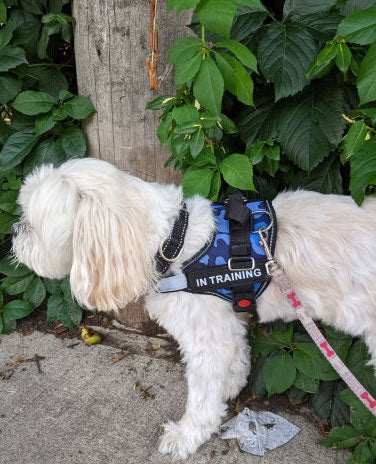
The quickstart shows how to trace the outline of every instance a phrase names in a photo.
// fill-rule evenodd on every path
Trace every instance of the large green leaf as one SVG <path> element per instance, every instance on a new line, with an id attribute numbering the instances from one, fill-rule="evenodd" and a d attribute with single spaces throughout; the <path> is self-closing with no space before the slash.
<path id="1" fill-rule="evenodd" d="M 296 188 L 302 188 L 306 190 L 311 190 L 327 194 L 335 193 L 336 194 L 343 194 L 342 179 L 340 168 L 340 162 L 337 153 L 333 153 L 317 165 L 311 172 L 301 171 L 294 176 L 291 187 Z"/>
<path id="2" fill-rule="evenodd" d="M 370 356 L 367 348 L 363 341 L 357 340 L 351 347 L 346 359 L 346 363 L 348 367 L 355 376 L 368 391 L 376 398 L 376 389 L 374 371 L 373 366 L 369 364 Z"/>
<path id="3" fill-rule="evenodd" d="M 9 334 L 15 330 L 16 328 L 16 321 L 17 320 L 5 318 L 3 315 L 2 320 L 2 325 L 3 323 L 2 333 L 4 334 Z"/>
<path id="4" fill-rule="evenodd" d="M 0 119 L 0 145 L 3 145 L 13 132 L 12 127 L 1 118 Z"/>
<path id="5" fill-rule="evenodd" d="M 201 152 L 200 152 L 196 158 L 192 159 L 191 165 L 198 167 L 209 166 L 215 166 L 217 163 L 216 158 L 214 154 L 209 148 L 205 147 L 204 148 Z"/>
<path id="6" fill-rule="evenodd" d="M 338 374 L 334 370 L 314 343 L 297 343 L 293 356 L 296 366 L 299 371 L 312 378 L 323 380 L 334 380 L 338 378 Z"/>
<path id="7" fill-rule="evenodd" d="M 25 53 L 24 49 L 20 47 L 7 46 L 0 50 L 0 72 L 4 72 L 14 68 L 24 63 L 28 63 L 26 59 Z"/>
<path id="8" fill-rule="evenodd" d="M 7 74 L 9 75 L 0 75 L 0 103 L 5 106 L 9 101 L 15 98 L 17 94 L 21 91 L 21 81 L 12 76 L 13 75 Z"/>
<path id="9" fill-rule="evenodd" d="M 172 114 L 173 118 L 177 124 L 183 124 L 188 123 L 197 122 L 199 118 L 199 113 L 197 109 L 196 109 L 194 105 L 186 105 L 181 107 L 177 107 L 172 110 Z"/>
<path id="10" fill-rule="evenodd" d="M 25 115 L 15 110 L 13 112 L 12 110 L 11 122 L 11 126 L 13 130 L 20 132 L 26 132 L 35 133 L 35 117 Z"/>
<path id="11" fill-rule="evenodd" d="M 26 275 L 31 273 L 31 270 L 24 265 L 22 264 L 17 264 L 15 263 L 10 255 L 6 255 L 3 259 L 0 260 L 0 273 L 5 275 L 8 276 L 17 277 L 26 276 Z"/>
<path id="12" fill-rule="evenodd" d="M 16 45 L 26 45 L 30 47 L 34 47 L 37 42 L 39 35 L 41 24 L 39 20 L 33 19 L 22 24 L 17 27 L 14 31 L 13 44 Z"/>
<path id="13" fill-rule="evenodd" d="M 352 454 L 352 458 L 354 463 L 367 464 L 374 464 L 375 460 L 373 454 L 372 454 L 369 446 L 369 442 L 365 441 L 363 441 L 357 445 Z"/>
<path id="14" fill-rule="evenodd" d="M 2 234 L 7 235 L 11 233 L 11 227 L 13 223 L 17 221 L 17 216 L 8 213 L 4 211 L 0 211 L 0 234 Z"/>
<path id="15" fill-rule="evenodd" d="M 376 100 L 376 43 L 374 43 L 369 49 L 360 65 L 357 82 L 357 84 L 360 100 L 360 104 L 363 105 L 366 103 Z"/>
<path id="16" fill-rule="evenodd" d="M 181 11 L 189 9 L 196 7 L 200 0 L 167 0 L 166 7 L 167 7 L 167 11 L 175 10 L 177 14 L 178 15 Z"/>
<path id="17" fill-rule="evenodd" d="M 174 99 L 174 97 L 170 97 L 169 95 L 160 95 L 153 100 L 147 103 L 145 107 L 145 110 L 157 110 L 161 109 L 166 105 L 168 101 L 170 101 Z"/>
<path id="18" fill-rule="evenodd" d="M 39 307 L 44 300 L 46 296 L 46 290 L 42 281 L 41 278 L 36 276 L 25 291 L 23 295 L 24 299 L 28 301 L 32 305 L 35 307 Z"/>
<path id="19" fill-rule="evenodd" d="M 18 195 L 18 191 L 16 190 L 8 190 L 6 191 L 0 190 L 0 210 L 7 212 L 11 214 L 17 214 L 18 206 L 16 202 L 16 200 Z"/>
<path id="20" fill-rule="evenodd" d="M 62 90 L 68 90 L 69 85 L 65 77 L 60 70 L 56 67 L 49 67 L 40 66 L 36 67 L 29 67 L 28 74 L 32 76 L 39 81 L 39 89 L 40 91 L 48 93 L 56 99 L 58 99 L 59 95 Z"/>
<path id="21" fill-rule="evenodd" d="M 341 15 L 346 16 L 360 10 L 367 10 L 376 3 L 376 0 L 347 0 L 345 4 L 340 7 L 339 11 Z"/>
<path id="22" fill-rule="evenodd" d="M 55 126 L 57 122 L 54 117 L 53 112 L 49 112 L 49 113 L 39 116 L 35 121 L 35 133 L 38 137 L 51 129 Z"/>
<path id="23" fill-rule="evenodd" d="M 27 301 L 21 300 L 12 300 L 3 307 L 2 313 L 3 317 L 10 320 L 16 320 L 25 317 L 31 313 L 35 309 Z"/>
<path id="24" fill-rule="evenodd" d="M 48 299 L 47 304 L 47 324 L 54 322 L 60 318 L 60 315 L 63 309 L 65 304 L 63 296 L 60 292 L 56 294 L 52 294 Z"/>
<path id="25" fill-rule="evenodd" d="M 372 44 L 376 39 L 376 5 L 368 9 L 369 10 L 355 12 L 342 20 L 338 28 L 337 34 L 345 38 L 347 41 L 356 43 L 362 45 Z"/>
<path id="26" fill-rule="evenodd" d="M 284 16 L 299 16 L 308 15 L 324 11 L 328 11 L 336 2 L 338 0 L 314 0 L 316 1 L 308 0 L 285 0 L 283 12 Z"/>
<path id="27" fill-rule="evenodd" d="M 279 117 L 279 140 L 287 158 L 304 170 L 311 170 L 315 167 L 340 143 L 345 123 L 341 115 L 344 109 L 343 95 L 340 88 L 331 80 L 312 81 L 310 86 L 302 93 L 285 101 Z"/>
<path id="28" fill-rule="evenodd" d="M 341 6 L 339 12 L 340 10 L 341 15 L 346 16 L 360 10 L 365 10 L 369 8 L 375 4 L 376 0 L 347 0 L 345 4 Z"/>
<path id="29" fill-rule="evenodd" d="M 201 194 L 204 198 L 208 196 L 210 190 L 211 180 L 213 176 L 213 170 L 209 168 L 204 168 L 190 167 L 185 173 L 183 177 L 182 182 L 183 191 L 186 196 L 191 196 L 195 194 Z"/>
<path id="30" fill-rule="evenodd" d="M 241 43 L 235 40 L 227 39 L 228 40 L 221 41 L 214 44 L 214 47 L 219 48 L 225 48 L 232 52 L 241 63 L 245 66 L 251 69 L 256 72 L 258 72 L 257 67 L 257 59 L 249 49 Z"/>
<path id="31" fill-rule="evenodd" d="M 327 41 L 333 39 L 336 34 L 337 29 L 340 22 L 342 18 L 337 12 L 320 12 L 320 13 L 298 16 L 294 16 L 294 20 L 304 25 L 311 34 L 316 40 L 323 41 Z"/>
<path id="32" fill-rule="evenodd" d="M 61 140 L 62 146 L 65 152 L 68 157 L 84 157 L 86 150 L 86 138 L 82 130 L 77 127 L 70 127 L 63 132 L 60 138 Z"/>
<path id="33" fill-rule="evenodd" d="M 238 99 L 238 100 L 247 105 L 253 105 L 253 82 L 247 71 L 239 61 L 228 54 L 219 52 L 215 52 L 216 60 L 224 81 L 225 88 L 235 95 Z"/>
<path id="34" fill-rule="evenodd" d="M 157 135 L 160 141 L 161 145 L 163 145 L 167 140 L 169 135 L 171 123 L 173 119 L 173 117 L 172 112 L 168 112 L 164 118 L 161 121 L 158 127 L 157 131 Z"/>
<path id="35" fill-rule="evenodd" d="M 235 121 L 241 136 L 247 146 L 251 145 L 254 141 L 273 139 L 277 137 L 278 117 L 282 107 L 282 102 L 274 103 L 274 94 L 271 88 L 257 90 L 257 87 L 254 95 L 255 101 L 255 108 L 244 108 L 240 113 L 236 121 Z"/>
<path id="36" fill-rule="evenodd" d="M 312 399 L 312 404 L 314 412 L 320 417 L 325 420 L 328 420 L 332 426 L 341 426 L 349 422 L 350 411 L 348 406 L 341 400 L 341 393 L 344 388 L 342 381 L 336 381 L 325 381 L 320 383 L 319 391 L 315 393 Z"/>
<path id="37" fill-rule="evenodd" d="M 34 134 L 26 132 L 16 132 L 10 136 L 7 140 L 5 144 L 0 152 L 0 170 L 4 172 L 8 171 L 19 164 L 30 152 L 35 144 L 37 143 L 38 138 Z"/>
<path id="38" fill-rule="evenodd" d="M 296 370 L 294 362 L 289 354 L 281 350 L 278 354 L 266 363 L 265 370 L 265 374 L 266 386 L 269 397 L 274 394 L 283 392 L 290 388 L 294 381 L 296 376 Z"/>
<path id="39" fill-rule="evenodd" d="M 176 40 L 170 50 L 168 54 L 168 61 L 176 66 L 185 62 L 193 57 L 203 45 L 202 41 L 195 37 L 183 37 Z"/>
<path id="40" fill-rule="evenodd" d="M 214 114 L 220 114 L 221 110 L 222 94 L 223 96 L 224 84 L 223 79 L 221 74 L 213 60 L 209 56 L 206 59 L 202 61 L 199 72 L 195 78 L 193 86 L 193 93 L 195 97 L 202 106 Z"/>
<path id="41" fill-rule="evenodd" d="M 255 10 L 254 8 L 245 6 L 238 6 L 238 7 L 231 29 L 231 38 L 237 41 L 240 41 L 260 28 L 264 21 L 267 15 L 267 13 L 263 11 Z"/>
<path id="42" fill-rule="evenodd" d="M 310 33 L 302 26 L 298 24 L 286 22 L 286 23 L 273 22 L 266 30 L 259 44 L 257 54 L 260 68 L 265 77 L 274 83 L 276 95 L 275 96 L 276 101 L 284 97 L 295 94 L 301 90 L 307 83 L 305 72 L 315 56 L 318 50 L 315 42 Z"/>
<path id="43" fill-rule="evenodd" d="M 7 8 L 4 2 L 4 0 L 0 0 L 0 22 L 2 23 L 6 23 L 7 19 Z M 2 327 L 0 327 L 0 334 L 2 330 Z M 1 316 L 0 318 L 1 320 Z"/>
<path id="44" fill-rule="evenodd" d="M 7 24 L 3 25 L 0 29 L 0 50 L 2 49 L 9 44 L 13 34 L 13 24 L 10 20 Z"/>
<path id="45" fill-rule="evenodd" d="M 68 328 L 77 329 L 77 327 L 80 323 L 82 318 L 82 309 L 78 303 L 73 299 L 70 285 L 69 276 L 62 281 L 61 288 L 63 292 L 65 304 L 60 314 L 60 318 L 63 324 Z"/>
<path id="46" fill-rule="evenodd" d="M 283 332 L 278 332 L 277 330 L 273 330 L 269 333 L 266 332 L 265 327 L 261 326 L 257 326 L 252 332 L 251 342 L 252 350 L 253 355 L 257 356 L 262 355 L 266 355 L 271 353 L 282 348 L 289 347 L 291 344 L 292 328 L 292 324 L 288 329 Z"/>
<path id="47" fill-rule="evenodd" d="M 366 125 L 363 120 L 359 120 L 352 124 L 348 132 L 345 137 L 342 145 L 343 151 L 342 160 L 346 161 L 356 154 L 358 150 L 363 144 L 365 140 L 367 133 L 367 129 Z"/>
<path id="48" fill-rule="evenodd" d="M 192 157 L 196 158 L 198 154 L 202 151 L 203 147 L 204 147 L 205 139 L 204 131 L 200 128 L 191 136 L 189 145 Z"/>
<path id="49" fill-rule="evenodd" d="M 46 6 L 46 1 L 42 0 L 21 0 L 22 6 L 25 11 L 35 14 L 40 15 L 44 14 L 42 9 Z"/>
<path id="50" fill-rule="evenodd" d="M 300 372 L 297 372 L 296 377 L 294 381 L 294 385 L 298 388 L 306 392 L 311 393 L 317 393 L 319 388 L 319 380 L 317 379 L 313 379 Z"/>
<path id="51" fill-rule="evenodd" d="M 42 113 L 46 113 L 54 106 L 55 102 L 54 98 L 50 95 L 44 92 L 34 91 L 29 90 L 20 93 L 12 103 L 12 106 L 17 110 L 24 114 L 29 115 L 36 115 Z"/>
<path id="52" fill-rule="evenodd" d="M 346 72 L 351 62 L 352 56 L 351 52 L 349 48 L 346 44 L 341 42 L 340 44 L 339 42 L 338 52 L 335 58 L 335 62 L 337 66 L 342 72 Z"/>
<path id="53" fill-rule="evenodd" d="M 176 87 L 189 81 L 193 79 L 198 72 L 199 71 L 202 59 L 202 54 L 198 52 L 189 59 L 183 62 L 178 65 L 175 71 L 175 85 Z"/>
<path id="54" fill-rule="evenodd" d="M 331 429 L 329 437 L 321 440 L 320 444 L 324 446 L 331 447 L 335 446 L 337 448 L 350 448 L 354 446 L 358 443 L 361 438 L 360 433 L 353 427 L 349 425 L 345 425 L 341 427 L 336 427 Z"/>
<path id="55" fill-rule="evenodd" d="M 339 43 L 334 41 L 329 41 L 325 46 L 318 54 L 313 61 L 309 67 L 306 73 L 307 78 L 311 79 L 318 76 L 320 77 L 321 72 L 334 60 L 339 52 Z"/>
<path id="56" fill-rule="evenodd" d="M 219 166 L 221 173 L 226 182 L 230 185 L 236 188 L 243 190 L 255 190 L 252 177 L 253 177 L 252 165 L 249 160 L 245 155 L 237 154 L 232 154 L 224 159 Z"/>
<path id="57" fill-rule="evenodd" d="M 219 171 L 215 171 L 213 176 L 212 179 L 209 193 L 208 197 L 212 202 L 216 202 L 218 199 L 218 197 L 222 182 L 221 177 Z"/>
<path id="58" fill-rule="evenodd" d="M 348 388 L 341 393 L 340 397 L 346 404 L 350 405 L 351 413 L 351 422 L 355 429 L 359 431 L 364 437 L 369 437 L 376 438 L 376 418 L 351 390 Z"/>
<path id="59" fill-rule="evenodd" d="M 66 102 L 65 102 L 62 108 L 63 112 L 68 116 L 74 119 L 80 120 L 86 118 L 96 111 L 89 98 L 82 96 L 75 96 Z"/>
<path id="60" fill-rule="evenodd" d="M 231 0 L 201 0 L 196 9 L 196 13 L 199 20 L 204 27 L 217 34 L 224 37 L 229 38 L 231 27 L 237 8 L 235 3 Z"/>
<path id="61" fill-rule="evenodd" d="M 25 161 L 24 168 L 24 175 L 30 172 L 37 166 L 43 164 L 52 164 L 56 166 L 60 165 L 65 159 L 65 154 L 62 149 L 61 144 L 57 142 L 51 138 L 44 140 L 37 145 Z"/>
<path id="62" fill-rule="evenodd" d="M 368 185 L 376 185 L 376 137 L 373 137 L 360 146 L 356 155 L 350 158 L 351 169 L 350 176 L 350 182 L 349 189 L 354 200 L 360 205 L 364 199 L 365 191 Z"/>
<path id="63" fill-rule="evenodd" d="M 1 287 L 7 294 L 12 295 L 18 295 L 25 291 L 33 279 L 34 279 L 34 275 L 32 273 L 26 274 L 28 275 L 17 277 L 11 277 L 9 276 L 4 279 L 1 285 Z"/>

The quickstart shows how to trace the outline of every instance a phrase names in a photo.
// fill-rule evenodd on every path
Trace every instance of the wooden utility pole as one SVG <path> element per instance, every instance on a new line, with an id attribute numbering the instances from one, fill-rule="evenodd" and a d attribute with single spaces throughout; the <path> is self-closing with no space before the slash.
<path id="1" fill-rule="evenodd" d="M 74 0 L 73 5 L 73 14 L 76 20 L 75 33 L 75 51 L 78 87 L 79 94 L 89 96 L 98 112 L 84 124 L 89 146 L 89 155 L 109 161 L 119 168 L 148 181 L 169 182 L 179 182 L 179 174 L 171 168 L 165 170 L 163 166 L 169 155 L 166 147 L 161 148 L 156 133 L 158 122 L 158 113 L 145 110 L 145 104 L 160 94 L 173 94 L 173 69 L 167 62 L 167 54 L 173 42 L 180 36 L 188 35 L 189 30 L 184 26 L 190 23 L 190 15 L 187 11 L 177 18 L 174 12 L 167 14 L 165 2 L 160 0 L 157 6 L 157 23 L 159 32 L 158 83 L 159 89 L 157 93 L 149 90 L 149 80 L 145 65 L 149 52 L 149 38 L 150 4 L 149 0 Z M 123 322 L 135 327 L 148 320 L 141 304 L 127 306 L 124 312 Z"/>

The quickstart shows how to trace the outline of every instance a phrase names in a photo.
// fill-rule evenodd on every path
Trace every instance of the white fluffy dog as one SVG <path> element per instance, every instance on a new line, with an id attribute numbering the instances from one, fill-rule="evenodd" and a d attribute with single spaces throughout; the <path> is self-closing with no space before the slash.
<path id="1" fill-rule="evenodd" d="M 156 252 L 168 236 L 183 202 L 181 187 L 146 182 L 131 176 L 98 159 L 69 160 L 58 168 L 45 165 L 27 177 L 20 191 L 19 200 L 23 212 L 21 224 L 14 237 L 13 248 L 16 258 L 42 276 L 57 279 L 70 274 L 71 289 L 76 299 L 85 306 L 103 311 L 117 310 L 138 297 L 146 294 L 146 308 L 151 318 L 157 321 L 178 341 L 187 368 L 188 394 L 185 413 L 179 421 L 165 424 L 159 448 L 161 453 L 170 453 L 176 458 L 185 458 L 217 431 L 225 414 L 227 401 L 237 396 L 246 383 L 249 371 L 250 353 L 246 335 L 246 325 L 234 313 L 231 303 L 214 296 L 180 292 L 160 294 L 155 290 L 158 279 L 155 262 Z M 372 363 L 376 365 L 376 200 L 368 199 L 360 209 L 349 197 L 302 191 L 280 193 L 273 202 L 278 222 L 278 233 L 275 256 L 292 281 L 297 293 L 312 317 L 354 336 L 363 336 L 372 357 Z M 182 265 L 208 242 L 215 225 L 210 202 L 198 195 L 186 200 L 189 222 L 182 254 L 169 269 L 178 274 Z M 280 318 L 286 321 L 294 320 L 295 315 L 272 282 L 257 301 L 260 323 Z"/>

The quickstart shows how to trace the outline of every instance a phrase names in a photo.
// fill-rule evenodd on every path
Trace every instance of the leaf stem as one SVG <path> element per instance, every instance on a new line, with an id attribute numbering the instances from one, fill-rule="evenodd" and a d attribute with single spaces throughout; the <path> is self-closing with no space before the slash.
<path id="1" fill-rule="evenodd" d="M 273 14 L 273 12 L 272 14 L 269 10 L 268 12 L 268 16 L 274 21 L 277 22 L 277 20 Z"/>
<path id="2" fill-rule="evenodd" d="M 29 67 L 46 66 L 48 66 L 60 68 L 67 67 L 74 68 L 74 66 L 73 65 L 63 64 L 47 63 L 41 62 L 43 63 L 37 63 L 29 64 Z"/>
<path id="3" fill-rule="evenodd" d="M 202 31 L 201 29 L 202 37 L 202 41 L 205 46 L 205 30 L 203 25 L 202 27 Z"/>

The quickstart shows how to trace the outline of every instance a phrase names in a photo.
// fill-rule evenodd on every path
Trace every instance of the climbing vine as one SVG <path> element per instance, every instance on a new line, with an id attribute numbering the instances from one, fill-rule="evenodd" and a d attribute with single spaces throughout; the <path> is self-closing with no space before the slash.
<path id="1" fill-rule="evenodd" d="M 250 199 L 257 197 L 273 199 L 280 190 L 299 187 L 324 193 L 351 194 L 356 203 L 361 204 L 365 196 L 374 193 L 376 182 L 376 14 L 375 0 L 288 0 L 284 1 L 234 0 L 167 0 L 167 9 L 179 13 L 186 9 L 195 8 L 190 28 L 197 36 L 188 35 L 175 41 L 167 58 L 175 67 L 175 94 L 158 97 L 147 105 L 147 109 L 162 110 L 157 134 L 162 144 L 167 144 L 171 155 L 165 166 L 172 165 L 183 172 L 182 186 L 186 195 L 198 193 L 214 201 L 223 201 L 230 193 L 239 192 Z M 251 334 L 253 365 L 250 388 L 252 395 L 261 396 L 286 392 L 293 402 L 309 402 L 315 413 L 332 427 L 329 436 L 321 441 L 322 445 L 354 449 L 348 463 L 376 463 L 376 419 L 349 390 L 321 354 L 299 323 L 276 324 L 253 327 Z M 323 326 L 329 342 L 371 394 L 376 395 L 374 371 L 367 365 L 368 355 L 364 343 Z"/>

